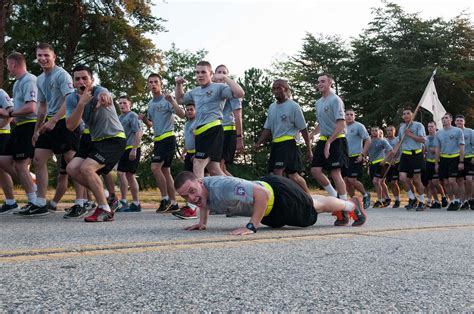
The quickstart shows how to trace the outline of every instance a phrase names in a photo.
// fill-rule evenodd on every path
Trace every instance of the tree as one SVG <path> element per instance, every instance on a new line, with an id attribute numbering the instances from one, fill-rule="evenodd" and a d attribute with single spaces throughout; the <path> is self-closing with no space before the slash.
<path id="1" fill-rule="evenodd" d="M 142 94 L 146 85 L 143 75 L 143 70 L 161 63 L 161 53 L 147 36 L 151 34 L 165 31 L 161 25 L 162 19 L 155 17 L 151 14 L 151 0 L 87 1 L 76 0 L 63 1 L 39 0 L 37 1 L 20 1 L 10 4 L 6 32 L 6 51 L 18 51 L 24 53 L 28 61 L 28 65 L 31 71 L 36 74 L 40 73 L 39 67 L 33 62 L 35 58 L 35 47 L 38 42 L 47 42 L 53 45 L 61 65 L 69 72 L 78 63 L 89 65 L 96 73 L 101 84 L 117 95 L 126 93 L 132 95 Z"/>
<path id="2" fill-rule="evenodd" d="M 6 26 L 7 14 L 8 14 L 11 3 L 10 1 L 6 0 L 0 0 L 0 73 L 4 73 L 5 69 L 5 44 Z M 0 87 L 3 87 L 4 83 L 4 76 L 0 74 Z"/>
<path id="3" fill-rule="evenodd" d="M 266 76 L 261 69 L 252 68 L 244 72 L 244 77 L 237 80 L 238 84 L 244 89 L 245 95 L 242 104 L 242 117 L 244 132 L 244 136 L 245 154 L 241 157 L 238 174 L 241 177 L 254 178 L 263 175 L 267 173 L 267 162 L 268 148 L 266 147 L 259 152 L 255 152 L 251 149 L 257 141 L 263 129 L 267 114 L 267 110 L 270 104 L 274 101 L 271 89 L 272 80 Z"/>

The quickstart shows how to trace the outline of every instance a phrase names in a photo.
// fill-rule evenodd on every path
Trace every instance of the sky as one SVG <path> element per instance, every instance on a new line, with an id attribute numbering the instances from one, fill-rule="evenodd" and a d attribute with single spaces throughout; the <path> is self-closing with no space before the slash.
<path id="1" fill-rule="evenodd" d="M 194 52 L 200 49 L 208 50 L 207 60 L 215 67 L 220 64 L 226 64 L 231 74 L 243 76 L 244 71 L 252 67 L 261 68 L 270 68 L 273 62 L 295 54 L 300 50 L 306 33 L 330 35 L 338 35 L 347 40 L 358 36 L 373 18 L 370 11 L 375 7 L 382 7 L 383 3 L 379 0 L 350 1 L 338 0 L 327 1 L 313 0 L 220 0 L 195 1 L 173 0 L 154 0 L 153 14 L 166 20 L 163 24 L 168 31 L 152 37 L 155 44 L 162 50 L 168 50 L 174 42 L 177 48 Z M 471 1 L 461 0 L 440 1 L 432 0 L 391 0 L 410 13 L 418 13 L 424 19 L 440 17 L 448 20 L 458 15 L 464 10 L 473 15 Z"/>

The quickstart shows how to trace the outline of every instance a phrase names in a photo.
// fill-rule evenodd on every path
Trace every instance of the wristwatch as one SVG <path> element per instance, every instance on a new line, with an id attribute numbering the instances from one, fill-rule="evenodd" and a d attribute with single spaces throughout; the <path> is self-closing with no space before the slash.
<path id="1" fill-rule="evenodd" d="M 257 231 L 257 230 L 253 223 L 249 222 L 246 226 L 246 228 L 254 232 L 255 234 Z"/>

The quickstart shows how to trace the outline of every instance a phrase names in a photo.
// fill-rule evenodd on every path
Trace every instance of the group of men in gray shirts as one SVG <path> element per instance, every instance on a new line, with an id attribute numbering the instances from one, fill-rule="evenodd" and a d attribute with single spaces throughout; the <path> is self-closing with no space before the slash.
<path id="1" fill-rule="evenodd" d="M 399 168 L 400 178 L 409 194 L 411 207 L 422 210 L 425 203 L 421 175 L 424 165 L 422 149 L 425 141 L 424 127 L 411 119 L 412 110 L 405 110 L 399 137 L 390 144 L 380 137 L 379 128 L 372 128 L 370 139 L 364 126 L 356 122 L 354 110 L 345 110 L 342 100 L 332 91 L 333 77 L 327 73 L 320 74 L 316 87 L 323 96 L 315 103 L 318 126 L 309 134 L 301 108 L 292 100 L 288 81 L 274 80 L 272 88 L 276 101 L 270 105 L 261 136 L 255 145 L 255 150 L 271 137 L 271 149 L 268 168 L 271 175 L 252 182 L 233 177 L 225 167 L 233 161 L 235 152 L 243 150 L 242 108 L 240 100 L 244 95 L 243 89 L 229 77 L 227 66 L 219 65 L 214 73 L 210 64 L 203 60 L 196 65 L 196 79 L 198 86 L 188 92 L 184 91 L 185 79 L 176 77 L 175 97 L 162 92 L 163 79 L 156 73 L 148 75 L 148 87 L 152 95 L 146 115 L 132 112 L 130 97 L 119 96 L 120 117 L 116 112 L 112 97 L 108 89 L 95 85 L 92 70 L 83 64 L 72 69 L 72 77 L 55 63 L 56 56 L 50 44 L 39 44 L 35 54 L 43 72 L 38 78 L 27 72 L 25 58 L 16 51 L 7 57 L 8 70 L 16 80 L 13 89 L 13 103 L 2 89 L 0 96 L 0 177 L 6 199 L 0 213 L 12 212 L 21 217 L 34 217 L 46 215 L 57 207 L 57 201 L 46 202 L 48 176 L 47 161 L 54 154 L 62 163 L 62 168 L 74 181 L 76 195 L 75 204 L 67 210 L 64 218 L 83 218 L 87 222 L 113 221 L 115 211 L 141 211 L 136 174 L 141 154 L 142 122 L 153 129 L 153 144 L 151 168 L 161 195 L 157 213 L 172 213 L 181 219 L 195 219 L 199 210 L 199 223 L 191 226 L 188 230 L 202 230 L 206 228 L 209 212 L 250 216 L 248 225 L 231 232 L 238 235 L 255 233 L 260 223 L 275 227 L 287 225 L 306 227 L 316 223 L 318 213 L 329 212 L 336 216 L 335 226 L 345 226 L 353 219 L 352 226 L 362 226 L 367 220 L 365 210 L 370 204 L 370 195 L 359 181 L 363 163 L 367 155 L 378 198 L 374 205 L 386 205 L 382 167 L 400 147 L 399 167 L 395 159 L 393 168 Z M 459 179 L 459 171 L 464 171 L 472 183 L 472 130 L 446 127 L 436 133 L 434 144 L 435 174 L 439 173 L 451 202 L 450 208 L 457 205 L 459 189 L 451 189 Z M 300 133 L 305 141 L 312 174 L 330 197 L 312 196 L 301 173 L 303 166 L 297 142 Z M 186 171 L 173 178 L 170 167 L 176 151 L 175 116 L 186 119 L 184 130 L 184 159 Z M 106 197 L 100 175 L 106 176 L 116 167 L 119 175 L 121 194 L 120 201 L 113 194 Z M 29 202 L 20 209 L 14 198 L 12 177 L 17 177 L 26 193 Z M 188 203 L 181 208 L 177 205 L 176 190 Z M 37 181 L 34 185 L 29 168 L 31 162 L 34 166 Z M 314 151 L 310 145 L 315 134 L 320 136 Z M 129 187 L 133 199 L 129 206 L 125 197 Z M 462 197 L 466 199 L 472 189 L 471 183 Z M 323 171 L 328 171 L 335 185 L 335 189 Z M 356 190 L 362 193 L 363 203 L 354 195 Z M 419 205 L 413 193 L 415 187 L 420 196 Z M 397 180 L 395 171 L 390 171 L 390 179 Z M 460 141 L 457 146 L 450 140 L 453 136 Z M 97 205 L 90 201 L 90 193 L 94 195 Z M 440 184 L 430 177 L 430 184 Z M 470 149 L 463 147 L 470 140 Z"/>

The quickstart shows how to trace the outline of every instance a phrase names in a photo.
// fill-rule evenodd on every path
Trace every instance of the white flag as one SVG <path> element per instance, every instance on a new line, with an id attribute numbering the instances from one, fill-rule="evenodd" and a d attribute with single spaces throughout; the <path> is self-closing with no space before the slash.
<path id="1" fill-rule="evenodd" d="M 436 122 L 437 128 L 440 129 L 442 128 L 442 122 L 441 120 L 444 115 L 447 112 L 441 103 L 438 98 L 437 92 L 434 83 L 434 75 L 436 74 L 436 70 L 435 70 L 425 90 L 420 103 L 421 107 L 425 109 L 430 112 L 433 116 L 433 121 Z"/>

